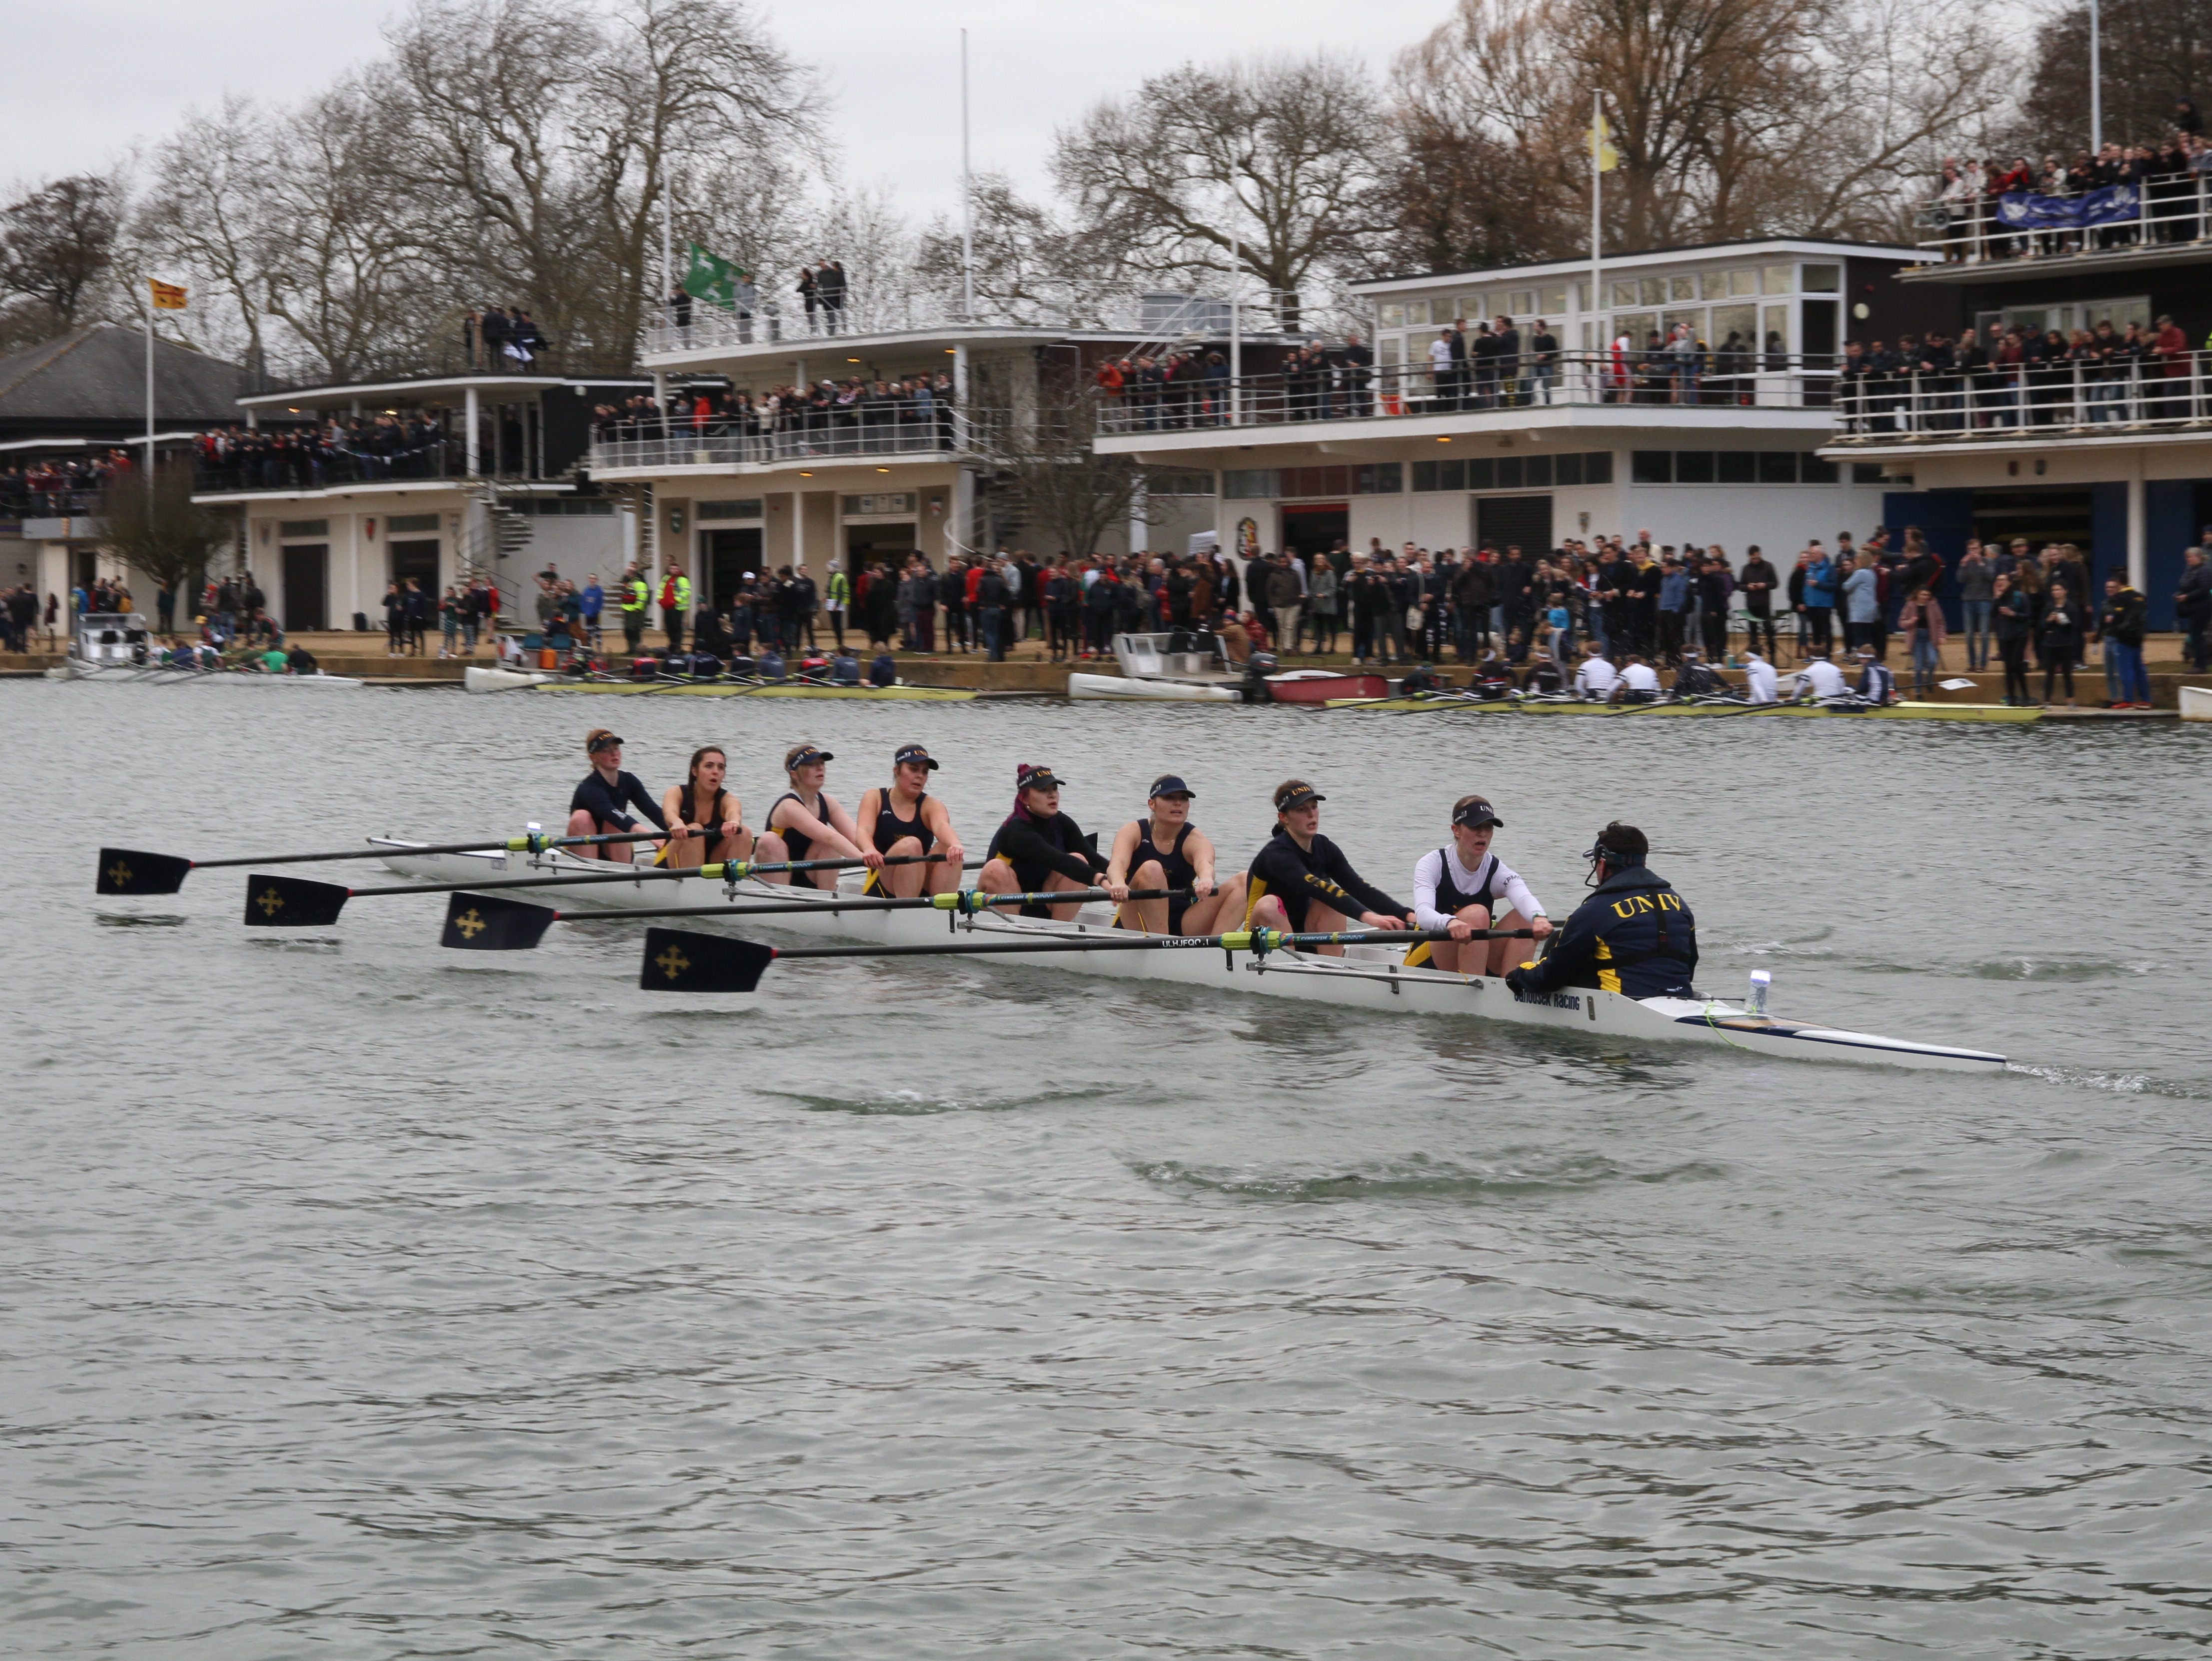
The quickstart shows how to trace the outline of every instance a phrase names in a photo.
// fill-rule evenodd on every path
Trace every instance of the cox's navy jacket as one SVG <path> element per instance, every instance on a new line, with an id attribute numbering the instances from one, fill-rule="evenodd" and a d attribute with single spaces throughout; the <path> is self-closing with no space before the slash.
<path id="1" fill-rule="evenodd" d="M 1597 887 L 1562 927 L 1550 950 L 1537 964 L 1515 978 L 1528 992 L 1547 992 L 1565 987 L 1589 987 L 1639 998 L 1669 995 L 1690 996 L 1698 955 L 1693 914 L 1686 902 L 1662 879 L 1644 867 L 1617 872 Z"/>

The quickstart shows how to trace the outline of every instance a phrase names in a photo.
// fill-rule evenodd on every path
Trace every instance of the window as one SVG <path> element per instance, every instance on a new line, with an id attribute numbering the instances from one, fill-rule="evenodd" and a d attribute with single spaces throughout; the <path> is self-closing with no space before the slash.
<path id="1" fill-rule="evenodd" d="M 1852 483 L 1858 484 L 1880 484 L 1885 482 L 1885 470 L 1881 463 L 1853 462 L 1852 466 Z"/>
<path id="2" fill-rule="evenodd" d="M 1401 336 L 1391 336 L 1381 341 L 1378 362 L 1383 368 L 1395 368 L 1402 362 L 1404 337 Z"/>
<path id="3" fill-rule="evenodd" d="M 1767 295 L 1785 295 L 1792 292 L 1792 268 L 1787 265 L 1771 265 L 1761 268 L 1763 292 Z"/>
<path id="4" fill-rule="evenodd" d="M 1840 290 L 1841 266 L 1834 265 L 1807 265 L 1803 269 L 1803 289 L 1809 293 L 1835 293 Z"/>
<path id="5" fill-rule="evenodd" d="M 1516 318 L 1522 318 L 1533 314 L 1536 308 L 1535 293 L 1532 289 L 1511 292 L 1507 310 L 1509 314 Z"/>
<path id="6" fill-rule="evenodd" d="M 1716 349 L 1725 347 L 1730 337 L 1735 337 L 1742 350 L 1757 350 L 1757 307 L 1747 304 L 1715 306 L 1711 313 L 1711 328 L 1709 341 Z"/>
<path id="7" fill-rule="evenodd" d="M 1563 487 L 1578 485 L 1583 481 L 1583 466 L 1584 459 L 1582 454 L 1571 453 L 1558 456 L 1554 461 L 1554 484 Z"/>
<path id="8" fill-rule="evenodd" d="M 1797 481 L 1796 455 L 1792 451 L 1759 452 L 1759 483 L 1765 484 L 1791 484 Z"/>
<path id="9" fill-rule="evenodd" d="M 1568 310 L 1568 289 L 1564 286 L 1544 288 L 1539 291 L 1539 309 L 1549 318 L 1556 318 Z"/>
<path id="10" fill-rule="evenodd" d="M 1626 334 L 1634 347 L 1641 350 L 1647 343 L 1647 336 L 1656 330 L 1658 321 L 1656 313 L 1649 312 L 1632 312 L 1617 317 L 1615 320 L 1615 336 Z"/>
<path id="11" fill-rule="evenodd" d="M 1763 309 L 1763 329 L 1762 352 L 1785 357 L 1790 352 L 1790 308 L 1786 306 L 1766 306 Z M 1780 368 L 1787 366 L 1777 363 L 1769 367 Z"/>
<path id="12" fill-rule="evenodd" d="M 326 538 L 329 535 L 329 521 L 325 519 L 280 521 L 279 536 L 287 538 Z"/>
<path id="13" fill-rule="evenodd" d="M 1411 468 L 1412 489 L 1416 492 L 1536 489 L 1611 483 L 1611 453 L 1597 452 L 1413 462 Z M 1379 464 L 1377 468 L 1396 467 L 1399 464 Z"/>
<path id="14" fill-rule="evenodd" d="M 1661 484 L 1672 483 L 1673 453 L 1667 451 L 1638 451 L 1632 453 L 1632 482 L 1638 484 Z"/>
<path id="15" fill-rule="evenodd" d="M 1616 281 L 1612 283 L 1612 304 L 1614 307 L 1632 307 L 1638 303 L 1637 284 L 1632 281 Z"/>
<path id="16" fill-rule="evenodd" d="M 1472 491 L 1496 489 L 1498 483 L 1496 461 L 1491 458 L 1474 458 L 1466 463 L 1466 487 Z"/>
<path id="17" fill-rule="evenodd" d="M 1674 482 L 1680 484 L 1710 484 L 1715 481 L 1714 453 L 1701 451 L 1681 451 L 1674 453 Z"/>
<path id="18" fill-rule="evenodd" d="M 1592 485 L 1605 485 L 1613 483 L 1613 453 L 1609 452 L 1584 453 L 1583 459 L 1583 484 Z"/>
<path id="19" fill-rule="evenodd" d="M 1276 469 L 1279 487 L 1277 494 L 1285 498 L 1320 498 L 1350 495 L 1352 468 L 1345 465 Z"/>
<path id="20" fill-rule="evenodd" d="M 1729 292 L 1732 298 L 1753 295 L 1758 293 L 1759 272 L 1751 269 L 1735 270 L 1729 273 Z"/>
<path id="21" fill-rule="evenodd" d="M 1277 494 L 1275 472 L 1269 469 L 1225 471 L 1222 476 L 1222 494 L 1224 498 L 1235 500 L 1250 500 L 1271 498 Z"/>
<path id="22" fill-rule="evenodd" d="M 1471 319 L 1480 318 L 1486 314 L 1486 297 L 1480 294 L 1462 295 L 1457 301 L 1457 316 Z"/>
<path id="23" fill-rule="evenodd" d="M 1648 307 L 1656 307 L 1665 304 L 1668 299 L 1667 282 L 1664 278 L 1648 277 L 1638 280 L 1638 304 Z"/>
<path id="24" fill-rule="evenodd" d="M 1147 487 L 1147 493 L 1152 496 L 1177 497 L 1212 497 L 1216 493 L 1213 476 L 1210 473 L 1184 473 L 1154 474 Z"/>
<path id="25" fill-rule="evenodd" d="M 1409 326 L 1426 326 L 1431 319 L 1430 303 L 1426 301 L 1407 301 L 1405 307 L 1405 322 Z"/>
<path id="26" fill-rule="evenodd" d="M 1717 452 L 1717 459 L 1716 482 L 1727 484 L 1747 484 L 1756 482 L 1758 461 L 1756 452 Z"/>
<path id="27" fill-rule="evenodd" d="M 386 529 L 393 535 L 425 532 L 436 533 L 441 528 L 441 516 L 435 513 L 391 516 L 386 522 Z"/>
<path id="28" fill-rule="evenodd" d="M 1720 271 L 1708 271 L 1701 275 L 1699 298 L 1708 301 L 1723 299 L 1728 296 L 1729 273 Z"/>
<path id="29" fill-rule="evenodd" d="M 1528 488 L 1550 488 L 1554 481 L 1554 457 L 1548 454 L 1536 454 L 1525 458 L 1523 484 Z"/>
<path id="30" fill-rule="evenodd" d="M 1688 323 L 1693 338 L 1701 340 L 1705 339 L 1705 313 L 1700 309 L 1670 309 L 1662 314 L 1660 327 L 1663 337 L 1671 340 L 1675 326 L 1680 323 Z"/>
<path id="31" fill-rule="evenodd" d="M 694 508 L 695 517 L 699 521 L 756 519 L 763 517 L 763 499 L 732 499 L 697 502 Z"/>
<path id="32" fill-rule="evenodd" d="M 1402 464 L 1391 462 L 1358 465 L 1353 471 L 1353 495 L 1396 494 L 1402 490 Z"/>
<path id="33" fill-rule="evenodd" d="M 1802 455 L 1800 461 L 1800 482 L 1809 484 L 1832 484 L 1840 482 L 1838 464 L 1808 453 Z"/>
<path id="34" fill-rule="evenodd" d="M 1677 303 L 1695 301 L 1698 297 L 1696 278 L 1687 276 L 1675 276 L 1668 278 L 1668 299 Z"/>
<path id="35" fill-rule="evenodd" d="M 1406 321 L 1406 307 L 1402 302 L 1389 302 L 1379 305 L 1377 310 L 1380 327 L 1392 329 L 1404 327 Z"/>
<path id="36" fill-rule="evenodd" d="M 1497 489 L 1508 490 L 1522 488 L 1524 484 L 1524 465 L 1522 458 L 1516 456 L 1496 458 L 1495 485 Z"/>

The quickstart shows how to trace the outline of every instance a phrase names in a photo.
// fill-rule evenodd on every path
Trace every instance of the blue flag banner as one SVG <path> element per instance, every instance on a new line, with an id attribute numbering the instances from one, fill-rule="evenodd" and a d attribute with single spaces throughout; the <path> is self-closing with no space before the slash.
<path id="1" fill-rule="evenodd" d="M 2030 192 L 2007 192 L 1998 198 L 1997 218 L 2003 226 L 2019 229 L 2062 229 L 2106 225 L 2137 219 L 2142 210 L 2138 187 L 2123 183 L 2095 189 L 2079 198 L 2057 197 Z"/>

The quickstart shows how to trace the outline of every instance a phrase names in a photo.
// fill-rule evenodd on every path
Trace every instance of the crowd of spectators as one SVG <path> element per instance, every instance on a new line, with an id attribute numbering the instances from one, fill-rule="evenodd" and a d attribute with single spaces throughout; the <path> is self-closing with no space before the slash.
<path id="1" fill-rule="evenodd" d="M 820 455 L 917 452 L 951 447 L 955 441 L 955 386 L 949 373 L 895 379 L 825 379 L 804 386 L 780 383 L 761 392 L 710 386 L 672 389 L 665 406 L 648 394 L 595 406 L 593 437 L 603 445 L 663 439 L 721 441 L 744 460 Z"/>
<path id="2" fill-rule="evenodd" d="M 112 449 L 102 454 L 40 459 L 0 468 L 0 515 L 9 519 L 63 517 L 94 513 L 101 494 L 117 477 L 134 472 L 136 465 L 125 450 Z"/>
<path id="3" fill-rule="evenodd" d="M 453 477 L 460 466 L 458 446 L 434 412 L 417 411 L 411 414 L 334 417 L 308 427 L 260 429 L 235 425 L 201 435 L 195 441 L 196 486 L 201 490 L 305 489 L 374 480 Z"/>
<path id="4" fill-rule="evenodd" d="M 2201 115 L 2191 98 L 2177 98 L 2172 127 L 2154 143 L 2078 149 L 2070 161 L 2047 153 L 2039 163 L 2023 155 L 2011 160 L 1945 157 L 1938 193 L 1924 211 L 1923 230 L 1942 242 L 1946 262 L 2085 252 L 2196 240 L 2204 220 L 2212 160 Z M 2045 228 L 2007 224 L 2002 208 L 2006 198 L 2037 197 L 2075 202 L 2112 186 L 2130 186 L 2136 210 L 2112 222 Z"/>
<path id="5" fill-rule="evenodd" d="M 1998 324 L 1963 329 L 1955 341 L 1939 332 L 1900 335 L 1893 349 L 1881 339 L 1847 342 L 1837 386 L 1838 411 L 1847 434 L 1986 430 L 2027 426 L 2089 426 L 2192 417 L 2201 357 L 2170 315 L 2160 314 L 2153 323 L 2100 321 L 2093 328 L 2066 331 Z"/>
<path id="6" fill-rule="evenodd" d="M 531 368 L 550 345 L 527 310 L 519 306 L 503 307 L 496 305 L 465 313 L 462 322 L 463 348 L 467 367 L 471 371 L 495 372 Z"/>

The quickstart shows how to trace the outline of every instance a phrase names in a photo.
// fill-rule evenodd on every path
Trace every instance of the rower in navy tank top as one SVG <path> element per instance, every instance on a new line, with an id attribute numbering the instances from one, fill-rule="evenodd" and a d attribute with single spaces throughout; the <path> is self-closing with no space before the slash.
<path id="1" fill-rule="evenodd" d="M 790 788 L 770 806 L 755 857 L 763 866 L 813 860 L 864 859 L 863 835 L 851 814 L 825 791 L 826 767 L 835 756 L 811 744 L 800 744 L 787 751 L 784 762 Z M 762 881 L 830 891 L 837 886 L 838 873 L 833 870 L 763 872 Z"/>
<path id="2" fill-rule="evenodd" d="M 1214 845 L 1189 820 L 1194 792 L 1179 776 L 1170 774 L 1155 780 L 1148 791 L 1146 816 L 1124 825 L 1117 834 L 1108 862 L 1104 887 L 1120 903 L 1117 926 L 1154 934 L 1206 935 L 1241 923 L 1244 908 L 1245 877 L 1239 872 L 1223 880 L 1216 877 Z M 1188 897 L 1128 901 L 1130 890 L 1189 890 Z"/>
<path id="3" fill-rule="evenodd" d="M 864 794 L 855 816 L 870 872 L 864 893 L 914 898 L 924 892 L 952 892 L 960 886 L 965 856 L 945 804 L 926 794 L 928 775 L 940 765 L 921 744 L 907 744 L 895 752 L 892 785 L 873 788 Z M 927 855 L 926 861 L 885 867 L 886 858 Z"/>
<path id="4" fill-rule="evenodd" d="M 1508 968 L 1534 955 L 1531 942 L 1516 939 L 1475 940 L 1473 936 L 1480 931 L 1531 929 L 1538 944 L 1553 930 L 1542 906 L 1521 877 L 1500 861 L 1491 847 L 1494 830 L 1504 826 L 1489 801 L 1479 795 L 1467 795 L 1455 803 L 1450 820 L 1452 845 L 1431 851 L 1418 862 L 1414 877 L 1415 926 L 1425 930 L 1449 930 L 1455 939 L 1419 946 L 1407 958 L 1407 966 L 1426 966 L 1467 975 L 1503 975 Z"/>

